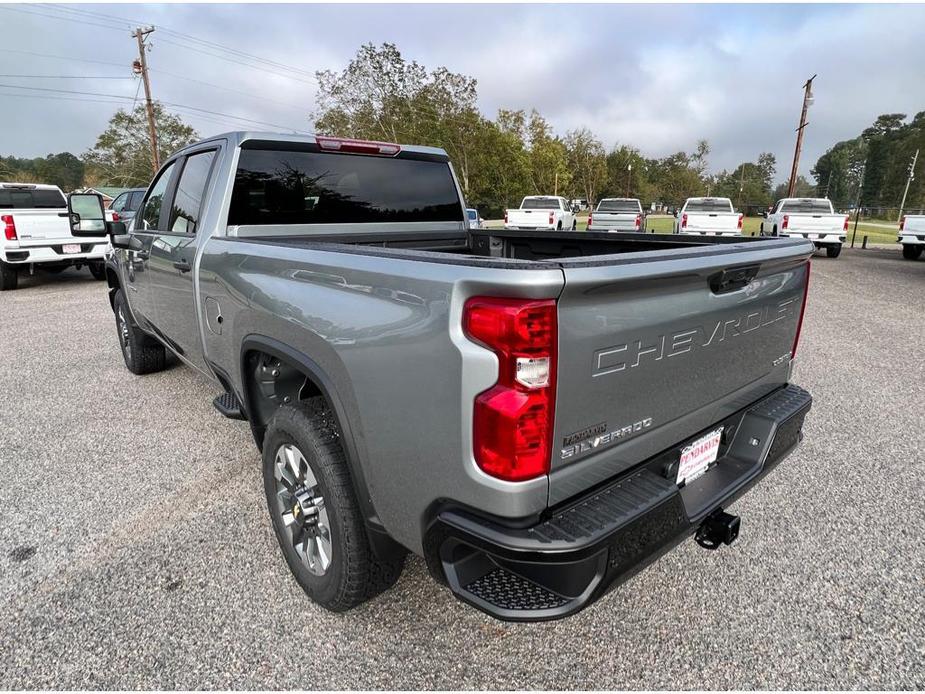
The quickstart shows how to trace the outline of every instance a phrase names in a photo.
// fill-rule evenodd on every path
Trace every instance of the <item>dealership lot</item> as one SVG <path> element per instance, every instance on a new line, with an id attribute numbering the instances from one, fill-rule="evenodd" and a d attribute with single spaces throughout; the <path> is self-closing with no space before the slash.
<path id="1" fill-rule="evenodd" d="M 104 288 L 84 271 L 22 278 L 20 291 L 0 294 L 0 380 L 4 391 L 0 435 L 0 687 L 192 688 L 253 687 L 361 688 L 474 687 L 521 688 L 780 688 L 925 687 L 925 458 L 920 441 L 925 407 L 925 328 L 920 307 L 925 291 L 925 261 L 906 262 L 896 248 L 846 251 L 835 261 L 817 254 L 795 381 L 815 396 L 802 447 L 733 508 L 742 518 L 742 536 L 734 546 L 711 554 L 689 541 L 591 608 L 563 622 L 527 625 L 502 624 L 462 605 L 428 577 L 422 561 L 412 557 L 395 589 L 343 616 L 326 613 L 303 596 L 282 561 L 267 518 L 255 447 L 246 424 L 222 419 L 210 404 L 217 390 L 184 366 L 139 379 L 124 369 Z"/>

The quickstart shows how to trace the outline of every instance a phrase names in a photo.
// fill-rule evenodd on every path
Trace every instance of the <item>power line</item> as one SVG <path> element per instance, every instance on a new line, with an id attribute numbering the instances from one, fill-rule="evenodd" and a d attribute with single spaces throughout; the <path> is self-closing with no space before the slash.
<path id="1" fill-rule="evenodd" d="M 19 78 L 42 79 L 105 79 L 128 80 L 134 79 L 129 76 L 124 77 L 120 76 L 97 76 L 75 75 L 46 75 L 12 74 L 0 74 L 0 78 Z"/>
<path id="2" fill-rule="evenodd" d="M 267 98 L 247 91 L 230 88 L 201 80 L 184 76 L 157 68 L 149 68 L 149 71 L 160 75 L 164 75 L 178 79 L 207 86 L 224 91 L 241 95 L 263 102 L 267 102 L 272 103 L 302 112 L 304 107 L 289 103 Z"/>
<path id="3" fill-rule="evenodd" d="M 60 59 L 75 62 L 82 62 L 99 64 L 112 66 L 125 67 L 125 63 L 118 63 L 110 61 L 104 61 L 60 55 L 39 53 L 30 51 L 15 49 L 0 48 L 0 52 L 16 53 L 26 55 L 44 58 Z"/>

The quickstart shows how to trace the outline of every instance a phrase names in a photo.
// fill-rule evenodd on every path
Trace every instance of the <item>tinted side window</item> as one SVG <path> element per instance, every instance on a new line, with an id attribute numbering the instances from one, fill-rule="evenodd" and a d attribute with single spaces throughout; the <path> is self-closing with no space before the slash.
<path id="1" fill-rule="evenodd" d="M 188 157 L 182 171 L 170 214 L 169 231 L 180 233 L 195 234 L 198 224 L 203 197 L 214 157 L 216 151 L 208 151 L 195 154 Z"/>
<path id="2" fill-rule="evenodd" d="M 157 180 L 151 189 L 144 207 L 141 217 L 140 223 L 136 222 L 141 230 L 154 230 L 158 229 L 162 203 L 174 168 L 174 162 L 171 162 L 161 173 Z"/>
<path id="3" fill-rule="evenodd" d="M 121 212 L 125 207 L 129 199 L 130 193 L 123 193 L 116 197 L 110 205 L 110 209 L 117 212 Z"/>
<path id="4" fill-rule="evenodd" d="M 314 152 L 249 150 L 245 148 L 240 154 L 228 219 L 230 225 L 268 225 L 348 223 L 461 221 L 462 210 L 456 187 L 447 162 Z"/>
<path id="5" fill-rule="evenodd" d="M 126 206 L 126 209 L 130 211 L 136 211 L 140 206 L 144 197 L 144 191 L 136 191 L 131 194 L 130 200 Z"/>

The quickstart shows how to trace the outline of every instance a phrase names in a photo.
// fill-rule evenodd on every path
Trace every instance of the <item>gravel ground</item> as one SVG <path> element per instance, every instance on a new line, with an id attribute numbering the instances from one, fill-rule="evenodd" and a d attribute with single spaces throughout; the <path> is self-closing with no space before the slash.
<path id="1" fill-rule="evenodd" d="M 896 248 L 845 252 L 838 261 L 817 257 L 796 378 L 815 398 L 802 447 L 733 508 L 742 516 L 742 536 L 733 547 L 707 553 L 689 541 L 588 610 L 564 621 L 534 625 L 503 625 L 459 603 L 428 577 L 422 561 L 413 557 L 395 589 L 346 615 L 331 615 L 313 605 L 291 579 L 275 544 L 262 499 L 257 453 L 245 424 L 222 419 L 210 406 L 216 390 L 185 366 L 138 379 L 124 369 L 104 288 L 83 270 L 26 279 L 18 291 L 0 294 L 0 476 L 0 688 L 710 688 L 925 688 L 925 459 L 919 441 L 925 419 L 922 300 L 925 295 L 925 262 L 902 261 Z"/>

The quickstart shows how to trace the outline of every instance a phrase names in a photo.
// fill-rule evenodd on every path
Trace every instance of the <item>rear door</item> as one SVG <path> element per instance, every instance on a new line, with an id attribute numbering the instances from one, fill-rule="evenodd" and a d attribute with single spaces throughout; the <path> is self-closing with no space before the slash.
<path id="1" fill-rule="evenodd" d="M 217 149 L 209 149 L 185 155 L 177 164 L 178 174 L 174 177 L 175 183 L 168 188 L 167 201 L 161 215 L 159 229 L 153 232 L 148 263 L 148 278 L 155 303 L 167 310 L 155 310 L 154 324 L 160 337 L 181 356 L 193 365 L 202 368 L 204 364 L 194 292 L 194 267 L 196 252 L 196 237 L 206 191 Z"/>
<path id="2" fill-rule="evenodd" d="M 812 247 L 807 243 L 758 242 L 678 251 L 627 255 L 608 264 L 582 267 L 564 262 L 566 285 L 559 299 L 559 343 L 555 435 L 552 465 L 550 504 L 559 501 L 681 442 L 786 383 Z M 721 282 L 742 270 L 745 285 L 729 291 Z"/>

